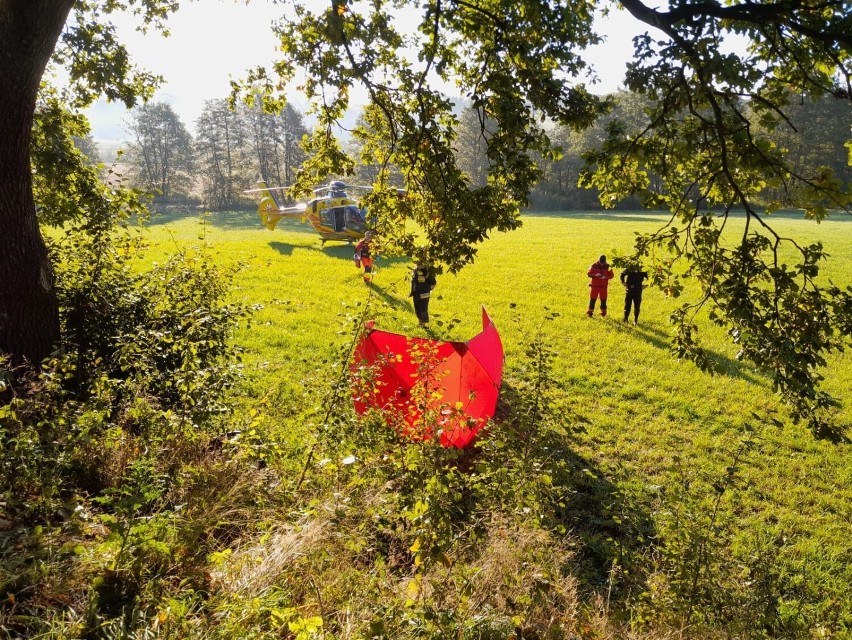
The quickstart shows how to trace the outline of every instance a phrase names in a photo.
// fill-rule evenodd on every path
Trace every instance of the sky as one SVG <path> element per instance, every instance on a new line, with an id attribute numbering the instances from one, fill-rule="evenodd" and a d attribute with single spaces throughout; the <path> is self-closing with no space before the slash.
<path id="1" fill-rule="evenodd" d="M 276 58 L 277 41 L 271 31 L 271 23 L 282 14 L 282 6 L 259 0 L 254 0 L 248 5 L 236 2 L 182 2 L 179 10 L 167 19 L 171 36 L 166 38 L 154 33 L 141 34 L 133 29 L 134 21 L 114 19 L 120 36 L 138 66 L 156 74 L 162 75 L 165 80 L 154 99 L 169 103 L 189 130 L 193 132 L 195 122 L 206 100 L 227 97 L 230 89 L 229 80 L 243 77 L 248 69 L 261 65 L 267 65 Z M 617 90 L 623 77 L 625 63 L 632 55 L 632 40 L 636 27 L 636 21 L 624 11 L 600 22 L 599 31 L 607 38 L 605 43 L 590 50 L 588 54 L 602 82 L 594 87 L 595 92 L 606 93 Z M 126 137 L 125 131 L 128 114 L 122 105 L 98 102 L 87 113 L 92 123 L 93 137 L 99 141 L 117 141 Z M 302 112 L 307 107 L 291 96 L 294 106 Z"/>

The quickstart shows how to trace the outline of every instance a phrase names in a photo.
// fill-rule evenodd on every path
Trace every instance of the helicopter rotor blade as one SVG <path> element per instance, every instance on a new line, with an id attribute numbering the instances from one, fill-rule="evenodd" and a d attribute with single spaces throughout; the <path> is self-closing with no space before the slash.
<path id="1" fill-rule="evenodd" d="M 253 193 L 257 193 L 267 191 L 280 191 L 289 189 L 289 187 L 285 187 L 281 186 L 282 187 L 267 187 L 251 189 L 247 190 L 243 190 L 242 193 L 246 194 Z"/>
<path id="2" fill-rule="evenodd" d="M 327 191 L 349 189 L 358 189 L 371 190 L 374 188 L 370 185 L 363 185 L 339 183 L 335 184 L 332 183 L 313 187 L 313 192 L 318 193 Z"/>
<path id="3" fill-rule="evenodd" d="M 323 185 L 312 188 L 313 193 L 318 193 L 348 188 L 348 185 L 336 185 L 333 188 L 332 185 Z"/>

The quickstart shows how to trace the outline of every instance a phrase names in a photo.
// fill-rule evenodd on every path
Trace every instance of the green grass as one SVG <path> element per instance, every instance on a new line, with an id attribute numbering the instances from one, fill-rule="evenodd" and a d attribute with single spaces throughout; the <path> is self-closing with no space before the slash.
<path id="1" fill-rule="evenodd" d="M 584 314 L 588 298 L 586 270 L 601 252 L 611 256 L 631 251 L 634 232 L 655 230 L 665 218 L 644 214 L 568 214 L 559 216 L 525 216 L 523 228 L 511 233 L 496 233 L 480 249 L 475 263 L 456 275 L 441 275 L 430 306 L 434 321 L 430 333 L 439 338 L 464 339 L 479 332 L 479 305 L 485 305 L 503 337 L 508 368 L 521 356 L 531 334 L 541 329 L 551 336 L 551 345 L 563 355 L 557 363 L 563 382 L 607 387 L 607 393 L 655 393 L 699 396 L 678 404 L 710 403 L 742 386 L 747 396 L 764 387 L 765 379 L 746 364 L 733 360 L 737 349 L 726 341 L 722 331 L 704 322 L 699 335 L 727 376 L 714 377 L 699 373 L 690 364 L 673 361 L 669 354 L 669 314 L 682 300 L 667 298 L 652 288 L 645 292 L 640 328 L 619 324 L 623 303 L 623 290 L 616 280 L 610 285 L 610 317 L 587 319 Z M 186 218 L 151 227 L 152 259 L 170 254 L 176 247 L 206 243 L 220 265 L 240 265 L 233 299 L 248 305 L 260 305 L 252 328 L 236 340 L 248 350 L 247 360 L 253 367 L 280 370 L 292 379 L 311 376 L 311 361 L 332 356 L 342 327 L 341 317 L 370 302 L 372 314 L 384 329 L 421 335 L 407 294 L 410 262 L 404 258 L 379 259 L 374 290 L 366 289 L 352 260 L 353 249 L 349 245 L 329 243 L 323 248 L 308 226 L 286 221 L 274 233 L 264 230 L 249 213 L 211 214 L 202 225 L 197 218 Z M 780 229 L 806 241 L 823 240 L 833 258 L 823 275 L 844 286 L 852 284 L 852 224 L 841 220 L 815 224 L 792 218 L 778 219 Z M 850 370 L 850 358 L 837 358 L 826 373 L 826 386 L 843 395 Z M 541 327 L 546 309 L 560 313 L 560 318 Z M 760 394 L 771 404 L 771 395 Z"/>
<path id="2" fill-rule="evenodd" d="M 309 227 L 290 222 L 271 233 L 256 224 L 252 213 L 224 213 L 207 216 L 202 225 L 197 218 L 155 219 L 148 229 L 153 249 L 148 259 L 159 260 L 178 248 L 204 244 L 221 266 L 239 266 L 231 299 L 258 307 L 251 326 L 235 337 L 245 352 L 246 399 L 273 416 L 281 442 L 310 442 L 313 428 L 305 417 L 325 396 L 332 363 L 351 338 L 347 317 L 359 315 L 366 305 L 381 329 L 462 341 L 479 332 L 480 305 L 485 305 L 502 336 L 506 356 L 503 399 L 522 389 L 534 372 L 526 352 L 539 334 L 555 353 L 552 368 L 551 408 L 579 465 L 606 482 L 624 503 L 609 502 L 607 510 L 640 511 L 653 533 L 666 539 L 667 550 L 653 561 L 661 572 L 686 559 L 687 536 L 717 503 L 713 487 L 732 479 L 727 491 L 721 492 L 718 515 L 708 526 L 725 530 L 710 540 L 725 548 L 724 562 L 735 563 L 768 552 L 791 592 L 779 594 L 789 606 L 810 607 L 811 635 L 821 626 L 840 637 L 849 637 L 852 620 L 852 554 L 849 539 L 852 516 L 852 446 L 818 441 L 803 426 L 790 423 L 766 376 L 735 357 L 736 351 L 719 328 L 703 321 L 699 335 L 722 372 L 712 376 L 671 357 L 669 314 L 679 303 L 650 288 L 645 292 L 639 328 L 620 323 L 624 292 L 616 279 L 610 286 L 610 317 L 587 318 L 587 268 L 600 255 L 629 254 L 635 233 L 657 229 L 666 218 L 647 214 L 598 214 L 526 215 L 521 230 L 494 234 L 480 249 L 475 263 L 456 275 L 440 275 L 431 303 L 432 325 L 428 332 L 418 327 L 408 295 L 409 260 L 379 258 L 374 288 L 365 287 L 352 260 L 353 247 L 330 243 L 324 249 Z M 777 229 L 805 241 L 823 241 L 832 257 L 823 276 L 842 286 L 852 285 L 852 220 L 830 220 L 818 225 L 790 216 L 776 218 Z M 834 356 L 825 371 L 825 388 L 843 401 L 839 419 L 852 424 L 852 354 Z M 616 544 L 589 526 L 581 537 L 588 548 Z M 725 475 L 736 460 L 734 476 Z"/>

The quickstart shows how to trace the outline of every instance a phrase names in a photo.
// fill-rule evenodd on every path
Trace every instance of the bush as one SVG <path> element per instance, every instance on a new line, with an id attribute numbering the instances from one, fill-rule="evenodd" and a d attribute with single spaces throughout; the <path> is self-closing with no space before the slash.
<path id="1" fill-rule="evenodd" d="M 89 609 L 84 624 L 89 628 L 137 610 L 144 590 L 156 589 L 156 578 L 171 574 L 185 580 L 202 573 L 197 567 L 206 557 L 202 531 L 181 531 L 186 503 L 177 503 L 178 495 L 192 504 L 192 487 L 209 488 L 200 476 L 215 477 L 215 486 L 233 485 L 233 478 L 217 470 L 229 462 L 210 446 L 215 434 L 227 430 L 223 421 L 229 416 L 228 391 L 240 377 L 239 351 L 228 341 L 232 331 L 246 316 L 246 309 L 224 303 L 230 276 L 211 262 L 203 250 L 181 252 L 163 265 L 141 273 L 133 263 L 145 248 L 128 230 L 80 224 L 52 245 L 60 305 L 63 342 L 41 371 L 22 378 L 0 410 L 0 518 L 4 552 L 0 556 L 0 589 L 14 606 L 0 607 L 0 627 L 24 634 L 43 624 L 52 598 L 61 597 L 71 612 Z M 92 540 L 100 541 L 96 556 L 80 561 L 93 550 Z M 232 466 L 230 472 L 245 473 Z"/>

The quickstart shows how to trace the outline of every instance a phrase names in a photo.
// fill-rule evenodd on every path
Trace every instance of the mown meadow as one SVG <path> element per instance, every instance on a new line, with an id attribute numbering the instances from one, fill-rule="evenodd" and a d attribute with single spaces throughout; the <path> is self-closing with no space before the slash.
<path id="1" fill-rule="evenodd" d="M 704 624 L 744 637 L 757 637 L 771 629 L 791 637 L 839 637 L 852 633 L 852 468 L 849 445 L 818 441 L 801 425 L 790 424 L 765 375 L 735 358 L 737 350 L 721 330 L 699 316 L 699 335 L 718 367 L 713 376 L 671 356 L 669 314 L 680 301 L 648 288 L 638 328 L 621 322 L 624 293 L 616 278 L 610 286 L 609 317 L 586 317 L 588 266 L 602 253 L 612 257 L 629 253 L 635 232 L 659 228 L 664 217 L 639 213 L 526 215 L 521 230 L 494 234 L 480 249 L 475 263 L 456 275 L 440 275 L 431 305 L 433 321 L 427 332 L 417 325 L 407 293 L 411 263 L 404 258 L 380 257 L 373 287 L 365 287 L 353 263 L 351 246 L 329 243 L 325 248 L 307 226 L 288 223 L 271 233 L 257 226 L 250 214 L 227 213 L 151 225 L 149 238 L 157 251 L 170 252 L 177 246 L 205 244 L 217 264 L 238 266 L 232 299 L 256 308 L 251 324 L 234 338 L 244 349 L 244 374 L 264 432 L 284 450 L 295 445 L 308 465 L 309 446 L 317 440 L 339 361 L 353 340 L 352 326 L 367 317 L 389 331 L 464 340 L 479 332 L 480 306 L 484 304 L 501 334 L 505 349 L 505 373 L 497 423 L 482 446 L 514 447 L 525 462 L 510 462 L 510 476 L 493 473 L 489 481 L 505 484 L 501 509 L 553 534 L 564 532 L 565 554 L 571 556 L 579 603 L 595 593 L 614 620 L 683 629 Z M 852 284 L 852 221 L 841 219 L 815 225 L 790 214 L 775 220 L 781 232 L 806 241 L 823 241 L 832 257 L 823 274 L 841 286 Z M 842 423 L 852 423 L 851 355 L 836 356 L 824 372 L 826 388 L 843 400 Z M 350 433 L 338 457 L 369 466 L 373 444 Z M 552 512 L 546 514 L 528 486 L 545 484 L 554 491 Z M 562 459 L 565 485 L 556 488 L 551 456 Z M 522 470 L 531 477 L 511 478 Z"/>
<path id="2" fill-rule="evenodd" d="M 792 424 L 768 377 L 738 357 L 723 329 L 698 316 L 699 335 L 715 365 L 714 375 L 672 356 L 669 315 L 683 300 L 647 288 L 638 327 L 622 322 L 623 289 L 616 278 L 611 284 L 608 317 L 587 317 L 588 269 L 601 253 L 610 257 L 630 253 L 635 232 L 652 231 L 666 218 L 648 213 L 525 214 L 523 227 L 510 233 L 495 233 L 480 248 L 475 263 L 456 274 L 439 275 L 428 328 L 418 326 L 409 297 L 410 260 L 380 255 L 373 286 L 366 286 L 354 264 L 352 246 L 329 243 L 324 248 L 308 226 L 286 220 L 272 233 L 250 211 L 200 215 L 155 214 L 141 233 L 148 247 L 133 269 L 146 273 L 178 254 L 207 270 L 230 274 L 226 302 L 251 310 L 229 342 L 240 349 L 239 376 L 220 415 L 197 426 L 192 411 L 159 410 L 155 402 L 104 391 L 74 417 L 67 477 L 88 469 L 72 497 L 59 486 L 40 512 L 44 522 L 27 529 L 0 518 L 0 538 L 21 552 L 0 554 L 0 579 L 9 596 L 0 608 L 0 630 L 38 629 L 37 638 L 852 638 L 852 450 L 849 443 L 819 440 L 802 424 Z M 481 331 L 480 309 L 485 306 L 503 339 L 506 365 L 495 420 L 468 451 L 438 448 L 433 442 L 403 442 L 375 415 L 354 415 L 349 386 L 350 352 L 365 321 L 405 334 L 463 341 Z M 819 225 L 785 214 L 775 219 L 778 230 L 803 242 L 823 241 L 832 257 L 821 276 L 844 287 L 852 284 L 852 220 L 831 219 Z M 852 424 L 852 354 L 835 354 L 823 372 L 825 388 L 840 399 L 839 422 Z M 197 281 L 153 271 L 151 289 L 160 281 L 185 292 L 174 297 L 175 305 L 190 297 Z M 138 353 L 168 351 L 176 333 L 140 334 Z M 188 380 L 162 381 L 166 394 L 180 388 L 193 405 L 204 405 L 204 392 Z M 46 459 L 19 434 L 14 441 L 20 461 Z M 172 325 L 202 326 L 209 318 L 177 309 Z M 125 398 L 120 416 L 97 404 L 100 397 Z M 50 488 L 37 469 L 19 486 Z M 135 388 L 127 381 L 96 383 L 106 390 Z M 203 354 L 204 341 L 185 348 Z M 64 499 L 61 518 L 51 510 Z"/>

